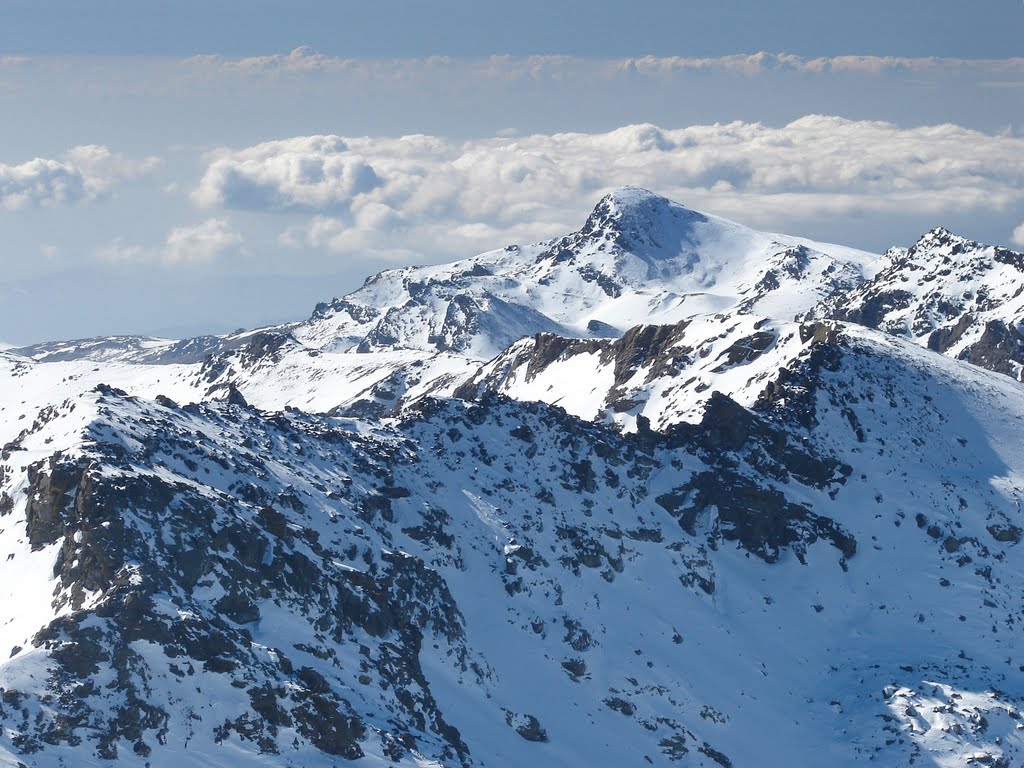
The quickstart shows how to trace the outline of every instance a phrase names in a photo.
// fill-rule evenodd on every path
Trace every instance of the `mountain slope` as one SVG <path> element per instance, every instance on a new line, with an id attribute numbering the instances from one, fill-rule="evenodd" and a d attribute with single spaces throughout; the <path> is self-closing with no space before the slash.
<path id="1" fill-rule="evenodd" d="M 716 392 L 725 392 L 742 404 L 750 407 L 779 369 L 807 351 L 807 343 L 816 329 L 748 315 L 703 315 L 672 325 L 642 325 L 629 330 L 620 339 L 576 340 L 545 334 L 523 339 L 478 369 L 474 376 L 455 390 L 457 395 L 473 397 L 482 392 L 496 392 L 521 400 L 536 400 L 555 404 L 582 418 L 612 424 L 627 431 L 635 431 L 641 421 L 661 432 L 679 422 L 699 422 L 709 399 Z"/>
<path id="2" fill-rule="evenodd" d="M 340 756 L 420 755 L 445 764 L 631 765 L 637 754 L 694 765 L 763 765 L 763 754 L 786 754 L 786 765 L 857 764 L 905 765 L 916 755 L 951 749 L 950 766 L 976 751 L 1011 760 L 1023 744 L 1014 727 L 1024 691 L 1017 665 L 1020 565 L 1012 554 L 1020 536 L 1024 472 L 1014 438 L 1024 415 L 1016 384 L 864 331 L 846 330 L 810 342 L 811 350 L 748 411 L 722 396 L 712 397 L 699 424 L 630 437 L 573 419 L 549 407 L 486 399 L 475 404 L 430 400 L 390 430 L 296 414 L 270 416 L 232 405 L 188 407 L 133 399 L 108 388 L 51 412 L 4 452 L 5 571 L 56 571 L 56 617 L 32 637 L 34 615 L 4 627 L 5 640 L 20 647 L 2 668 L 11 754 L 111 756 L 126 764 L 231 754 L 233 763 L 313 764 Z M 998 420 L 976 403 L 979 390 L 1003 410 Z"/>
<path id="3" fill-rule="evenodd" d="M 580 231 L 551 242 L 496 251 L 450 265 L 387 271 L 299 323 L 180 343 L 119 337 L 0 351 L 0 627 L 0 765 L 180 765 L 627 766 L 1014 765 L 1024 759 L 1024 659 L 1020 658 L 1024 392 L 1011 356 L 980 352 L 992 322 L 1016 329 L 1016 255 L 937 231 L 913 248 L 881 257 L 750 230 L 630 187 L 603 198 Z"/>

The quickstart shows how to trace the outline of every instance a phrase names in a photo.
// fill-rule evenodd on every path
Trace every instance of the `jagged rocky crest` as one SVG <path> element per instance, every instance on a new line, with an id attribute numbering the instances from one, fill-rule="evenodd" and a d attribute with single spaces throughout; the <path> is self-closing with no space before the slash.
<path id="1" fill-rule="evenodd" d="M 987 246 L 954 234 L 942 228 L 936 228 L 926 234 L 909 249 L 890 249 L 878 273 L 853 291 L 831 297 L 811 312 L 815 316 L 844 320 L 915 340 L 933 350 L 1021 380 L 1024 363 L 1024 336 L 1020 331 L 1024 318 L 1024 255 L 1001 247 Z"/>

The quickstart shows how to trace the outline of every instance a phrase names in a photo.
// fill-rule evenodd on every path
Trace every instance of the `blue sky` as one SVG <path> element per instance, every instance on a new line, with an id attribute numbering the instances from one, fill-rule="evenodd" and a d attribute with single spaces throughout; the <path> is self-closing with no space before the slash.
<path id="1" fill-rule="evenodd" d="M 628 3 L 579 0 L 518 0 L 514 3 L 491 0 L 378 0 L 371 2 L 225 0 L 6 0 L 0 48 L 10 53 L 184 55 L 207 52 L 244 56 L 309 45 L 326 54 L 365 57 L 446 55 L 476 57 L 499 53 L 520 55 L 561 53 L 589 57 L 629 56 L 638 54 L 708 56 L 763 50 L 785 51 L 805 56 L 825 56 L 847 53 L 878 55 L 996 58 L 1021 55 L 1022 4 L 1015 0 L 736 0 L 638 0 Z"/>
<path id="2" fill-rule="evenodd" d="M 483 250 L 564 234 L 579 225 L 605 189 L 623 183 L 644 185 L 692 206 L 756 226 L 876 250 L 909 243 L 940 223 L 982 241 L 1024 245 L 1024 59 L 1019 58 L 1024 5 L 996 0 L 965 2 L 737 2 L 541 3 L 441 2 L 323 3 L 6 0 L 0 31 L 0 316 L 0 342 L 18 343 L 110 333 L 193 334 L 302 318 L 319 301 L 352 289 L 368 274 L 394 265 L 455 260 Z"/>

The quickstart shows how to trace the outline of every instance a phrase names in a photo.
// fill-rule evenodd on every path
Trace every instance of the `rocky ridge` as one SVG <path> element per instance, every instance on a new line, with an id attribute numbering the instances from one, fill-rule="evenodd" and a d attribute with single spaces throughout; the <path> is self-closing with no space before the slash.
<path id="1" fill-rule="evenodd" d="M 912 339 L 934 351 L 1022 380 L 1024 368 L 1024 334 L 1020 331 L 1024 318 L 1024 255 L 999 246 L 987 246 L 936 227 L 908 249 L 893 248 L 887 253 L 877 274 L 852 291 L 830 297 L 811 311 L 810 316 L 848 321 Z"/>

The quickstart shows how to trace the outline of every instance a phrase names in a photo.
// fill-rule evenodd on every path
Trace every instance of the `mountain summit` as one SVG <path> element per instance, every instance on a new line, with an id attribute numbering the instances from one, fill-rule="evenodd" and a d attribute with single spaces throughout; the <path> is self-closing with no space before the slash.
<path id="1" fill-rule="evenodd" d="M 578 234 L 590 237 L 597 241 L 610 240 L 623 250 L 652 261 L 674 258 L 686 251 L 692 251 L 701 241 L 696 229 L 711 222 L 708 217 L 642 188 L 625 186 L 614 190 L 601 199 Z"/>

